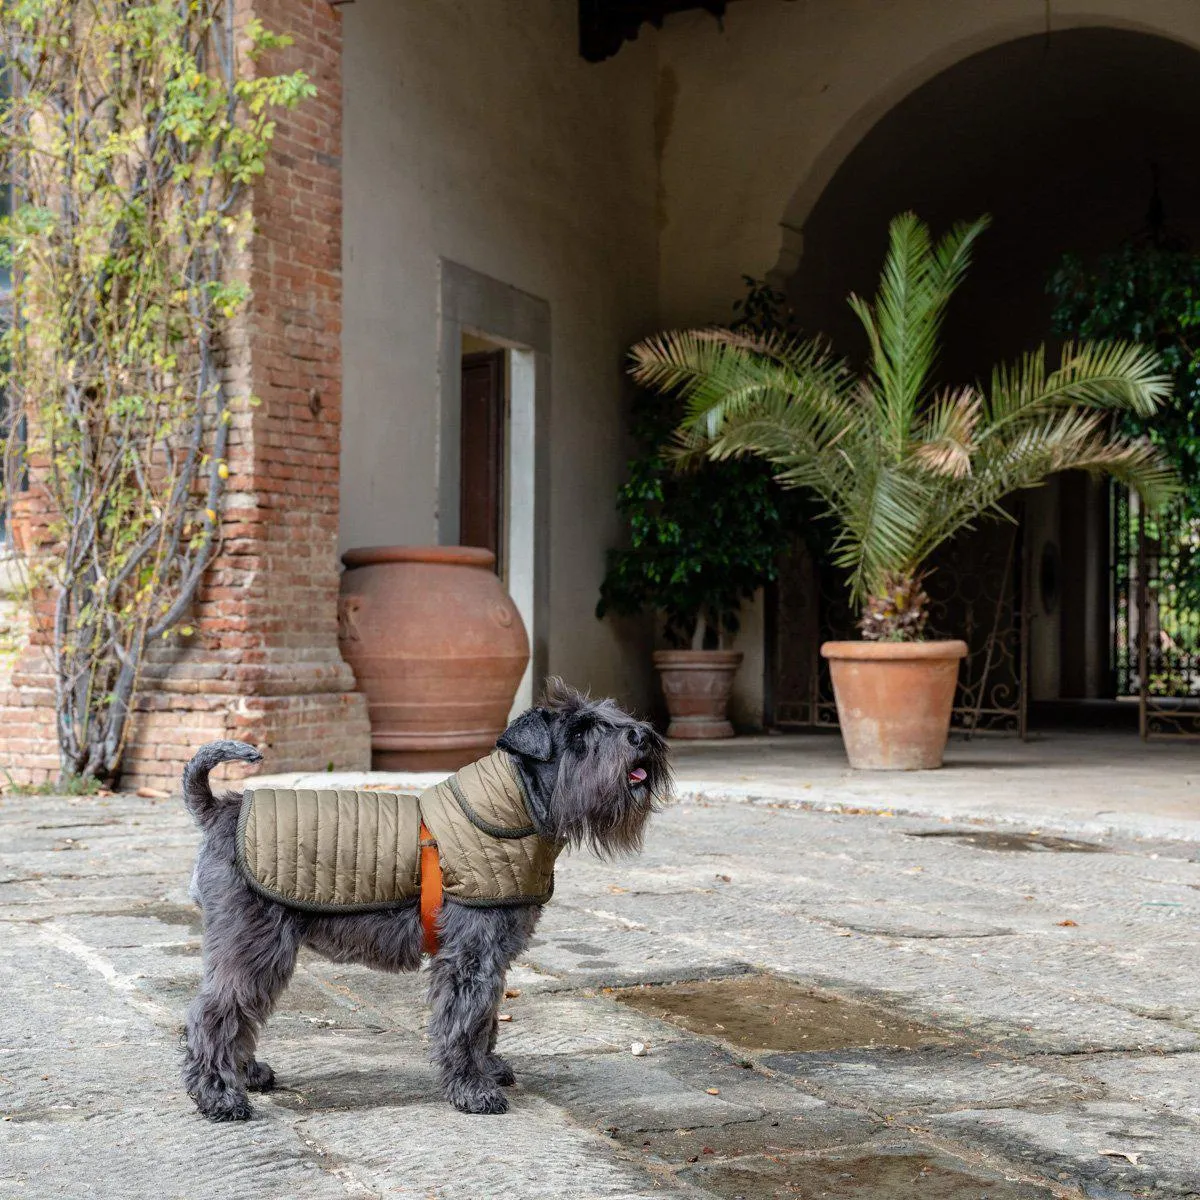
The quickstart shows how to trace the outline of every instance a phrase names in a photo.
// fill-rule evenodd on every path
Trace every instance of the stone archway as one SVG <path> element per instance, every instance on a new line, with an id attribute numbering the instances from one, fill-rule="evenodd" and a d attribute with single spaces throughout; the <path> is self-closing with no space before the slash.
<path id="1" fill-rule="evenodd" d="M 1168 224 L 1194 244 L 1200 244 L 1200 164 L 1193 152 L 1194 96 L 1200 93 L 1200 53 L 1178 42 L 1142 32 L 1106 27 L 1020 38 L 977 52 L 947 67 L 902 97 L 845 152 L 834 137 L 824 158 L 842 154 L 834 170 L 818 164 L 790 204 L 781 273 L 802 327 L 827 333 L 841 350 L 855 356 L 863 349 L 861 332 L 843 300 L 849 291 L 872 291 L 885 244 L 887 220 L 896 212 L 911 207 L 936 227 L 986 211 L 995 219 L 946 327 L 945 377 L 965 380 L 1050 337 L 1050 303 L 1044 292 L 1047 273 L 1064 251 L 1092 254 L 1140 231 L 1151 193 L 1151 162 L 1158 166 Z M 1063 479 L 1033 495 L 1027 510 L 1025 557 L 1028 563 L 1060 562 L 1058 595 L 1030 589 L 1031 695 L 1042 700 L 1101 698 L 1112 693 L 1108 672 L 1108 532 L 1103 495 L 1081 480 Z M 776 619 L 775 663 L 795 660 L 797 620 L 787 612 L 786 585 Z M 776 668 L 774 704 L 778 713 L 787 685 Z"/>

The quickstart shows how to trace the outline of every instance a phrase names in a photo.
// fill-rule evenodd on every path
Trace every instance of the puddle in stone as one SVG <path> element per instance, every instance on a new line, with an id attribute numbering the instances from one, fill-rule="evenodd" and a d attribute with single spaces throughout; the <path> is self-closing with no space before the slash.
<path id="1" fill-rule="evenodd" d="M 436 1083 L 432 1075 L 392 1068 L 388 1070 L 365 1072 L 351 1071 L 333 1072 L 311 1078 L 295 1072 L 268 1093 L 272 1103 L 294 1111 L 351 1111 L 433 1101 L 439 1098 Z"/>
<path id="2" fill-rule="evenodd" d="M 920 1154 L 883 1154 L 850 1158 L 752 1160 L 748 1162 L 719 1163 L 685 1172 L 685 1178 L 728 1200 L 792 1200 L 796 1197 L 835 1200 L 951 1200 L 1051 1200 L 1052 1192 L 1042 1188 L 969 1174 Z"/>
<path id="3" fill-rule="evenodd" d="M 753 975 L 682 984 L 621 989 L 613 993 L 618 1001 L 699 1034 L 718 1037 L 748 1049 L 796 1052 L 884 1046 L 910 1048 L 946 1040 L 936 1031 L 896 1017 L 879 1007 L 826 994 L 768 975 Z"/>
<path id="4" fill-rule="evenodd" d="M 907 833 L 908 837 L 926 839 L 948 839 L 980 849 L 1003 852 L 1107 853 L 1109 848 L 1099 844 L 1034 833 L 1010 834 L 993 831 L 939 830 Z"/>

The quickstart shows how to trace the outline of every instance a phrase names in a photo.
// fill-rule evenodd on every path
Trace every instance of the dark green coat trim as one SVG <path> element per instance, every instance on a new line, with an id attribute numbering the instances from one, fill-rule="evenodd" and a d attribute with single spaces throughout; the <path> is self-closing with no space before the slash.
<path id="1" fill-rule="evenodd" d="M 451 776 L 446 782 L 467 819 L 477 828 L 492 837 L 503 839 L 519 839 L 536 835 L 538 829 L 531 823 L 525 827 L 509 828 L 496 825 L 482 818 L 472 807 L 453 776 Z"/>

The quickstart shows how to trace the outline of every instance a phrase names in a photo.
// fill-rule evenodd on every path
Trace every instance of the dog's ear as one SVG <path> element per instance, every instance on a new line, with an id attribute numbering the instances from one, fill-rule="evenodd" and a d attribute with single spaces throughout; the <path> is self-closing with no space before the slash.
<path id="1" fill-rule="evenodd" d="M 553 742 L 550 730 L 550 723 L 544 710 L 533 707 L 515 719 L 496 742 L 497 747 L 519 756 L 547 763 L 553 758 Z"/>

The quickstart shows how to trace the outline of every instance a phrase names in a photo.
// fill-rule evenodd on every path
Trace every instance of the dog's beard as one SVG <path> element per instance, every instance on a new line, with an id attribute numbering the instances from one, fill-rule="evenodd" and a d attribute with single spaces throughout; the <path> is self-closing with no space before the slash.
<path id="1" fill-rule="evenodd" d="M 605 760 L 598 755 L 570 756 L 560 766 L 551 805 L 560 838 L 571 845 L 586 848 L 604 859 L 640 851 L 643 845 L 646 824 L 650 816 L 666 803 L 672 791 L 672 780 L 664 753 L 655 746 L 644 756 L 631 761 L 622 757 Z"/>

